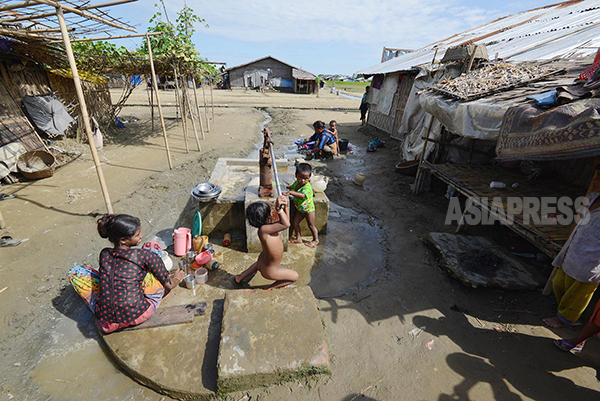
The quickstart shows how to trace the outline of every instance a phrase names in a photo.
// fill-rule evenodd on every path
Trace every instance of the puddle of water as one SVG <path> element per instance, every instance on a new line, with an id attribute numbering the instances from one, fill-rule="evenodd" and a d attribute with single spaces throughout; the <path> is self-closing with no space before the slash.
<path id="1" fill-rule="evenodd" d="M 340 96 L 351 99 L 357 100 L 361 100 L 362 98 L 363 97 L 359 97 L 350 95 L 340 92 L 339 95 Z"/>
<path id="2" fill-rule="evenodd" d="M 262 147 L 263 143 L 263 137 L 262 132 L 266 125 L 270 123 L 273 119 L 273 117 L 268 113 L 264 110 L 261 109 L 260 111 L 266 119 L 260 124 L 260 141 L 255 144 L 255 148 L 248 154 L 247 158 L 249 159 L 253 159 L 258 160 L 259 156 L 259 151 Z"/>
<path id="3" fill-rule="evenodd" d="M 380 229 L 371 218 L 330 202 L 330 210 L 327 234 L 317 249 L 316 260 L 311 275 L 309 285 L 317 297 L 328 297 L 340 295 L 360 289 L 369 284 L 373 278 L 373 273 L 385 264 L 385 253 L 381 245 Z"/>

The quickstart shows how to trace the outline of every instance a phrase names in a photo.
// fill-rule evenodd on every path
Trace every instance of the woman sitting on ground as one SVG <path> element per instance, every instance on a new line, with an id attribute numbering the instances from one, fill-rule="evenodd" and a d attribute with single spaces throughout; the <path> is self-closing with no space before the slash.
<path id="1" fill-rule="evenodd" d="M 113 248 L 106 248 L 101 251 L 99 259 L 100 269 L 96 270 L 86 266 L 75 266 L 69 272 L 68 278 L 76 291 L 86 302 L 94 314 L 98 324 L 105 334 L 124 328 L 141 324 L 152 316 L 165 294 L 165 289 L 169 291 L 174 288 L 182 281 L 184 274 L 182 270 L 177 270 L 171 278 L 161 258 L 154 250 L 131 248 L 140 244 L 142 237 L 140 219 L 124 214 L 106 214 L 97 223 L 98 232 L 102 238 L 108 238 L 113 244 Z"/>
<path id="2" fill-rule="evenodd" d="M 319 120 L 314 122 L 313 126 L 315 130 L 315 134 L 309 138 L 309 141 L 315 139 L 315 144 L 312 150 L 307 153 L 306 160 L 310 160 L 316 156 L 323 157 L 323 158 L 330 157 L 337 153 L 336 139 L 333 133 L 329 131 L 325 128 L 325 123 Z"/>

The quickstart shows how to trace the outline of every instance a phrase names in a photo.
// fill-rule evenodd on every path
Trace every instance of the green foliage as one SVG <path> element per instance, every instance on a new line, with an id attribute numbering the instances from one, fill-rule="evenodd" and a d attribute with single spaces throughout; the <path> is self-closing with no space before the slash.
<path id="1" fill-rule="evenodd" d="M 90 41 L 88 42 L 72 42 L 72 46 L 74 53 L 82 55 L 88 55 L 101 54 L 111 58 L 117 58 L 125 55 L 129 53 L 129 52 L 125 47 L 121 46 L 117 47 L 115 44 L 104 41 Z"/>
<path id="2" fill-rule="evenodd" d="M 194 72 L 204 75 L 212 76 L 218 73 L 214 67 L 206 64 L 202 64 L 203 59 L 193 43 L 191 38 L 195 30 L 195 24 L 204 24 L 206 28 L 205 20 L 196 15 L 190 7 L 185 7 L 177 13 L 175 24 L 171 23 L 165 15 L 164 17 L 168 20 L 163 20 L 163 14 L 160 10 L 160 5 L 156 2 L 154 6 L 159 9 L 152 17 L 149 21 L 152 25 L 148 28 L 148 32 L 164 32 L 164 34 L 150 37 L 151 44 L 154 57 L 163 57 L 171 59 L 179 64 L 182 69 L 186 72 Z M 148 53 L 146 41 L 145 38 L 139 49 L 140 53 L 144 54 Z"/>

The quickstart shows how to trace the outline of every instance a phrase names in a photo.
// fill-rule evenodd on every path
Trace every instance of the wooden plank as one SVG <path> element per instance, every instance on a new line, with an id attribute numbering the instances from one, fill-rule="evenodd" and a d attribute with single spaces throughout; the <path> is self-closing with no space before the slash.
<path id="1" fill-rule="evenodd" d="M 195 304 L 181 305 L 161 308 L 159 307 L 151 317 L 140 325 L 125 328 L 121 331 L 129 331 L 174 325 L 192 322 L 195 316 L 201 316 L 206 314 L 207 304 L 206 302 L 193 303 Z"/>

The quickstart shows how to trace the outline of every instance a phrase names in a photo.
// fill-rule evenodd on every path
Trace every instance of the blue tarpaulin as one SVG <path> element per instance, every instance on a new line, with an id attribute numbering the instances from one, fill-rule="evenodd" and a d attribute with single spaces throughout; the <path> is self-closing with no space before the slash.
<path id="1" fill-rule="evenodd" d="M 287 88 L 292 88 L 294 87 L 293 82 L 292 80 L 282 79 L 281 78 L 281 82 L 280 87 Z"/>
<path id="2" fill-rule="evenodd" d="M 134 86 L 142 84 L 142 80 L 141 75 L 131 75 L 130 78 L 130 82 L 132 86 Z"/>

